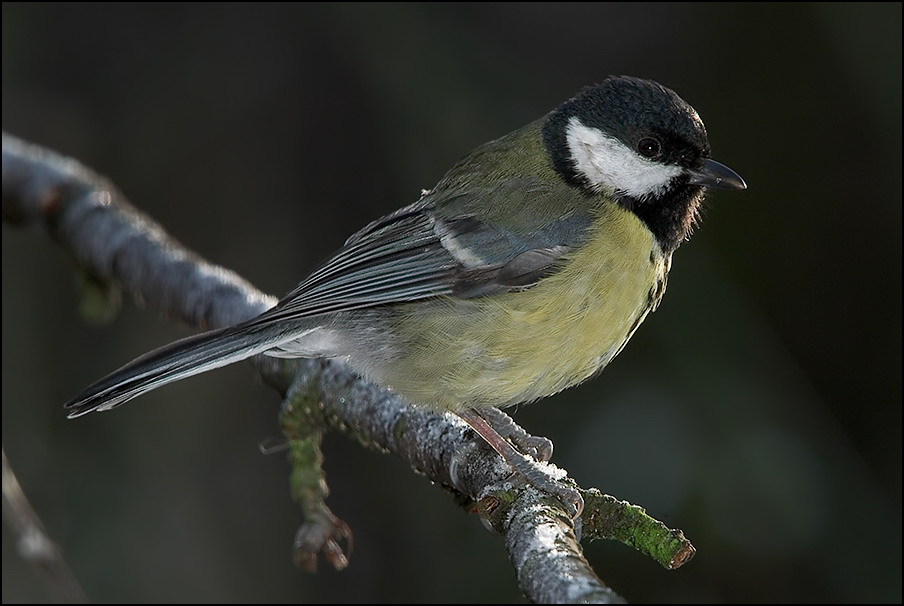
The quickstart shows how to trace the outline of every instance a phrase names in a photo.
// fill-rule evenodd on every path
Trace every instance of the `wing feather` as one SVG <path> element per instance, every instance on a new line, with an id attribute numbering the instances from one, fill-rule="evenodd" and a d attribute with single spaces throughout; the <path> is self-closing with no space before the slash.
<path id="1" fill-rule="evenodd" d="M 491 221 L 482 221 L 467 210 L 479 208 L 483 199 L 494 198 L 514 186 L 509 183 L 485 189 L 457 193 L 447 198 L 429 193 L 418 202 L 372 223 L 352 236 L 337 253 L 282 299 L 278 305 L 255 321 L 266 322 L 414 301 L 440 296 L 470 298 L 527 289 L 543 277 L 557 270 L 564 255 L 581 242 L 591 221 L 591 215 L 570 208 L 562 217 L 545 217 L 535 225 L 524 225 L 523 219 L 515 230 Z M 520 202 L 540 199 L 562 193 L 539 187 L 524 187 Z M 524 217 L 534 216 L 529 203 L 525 205 Z"/>

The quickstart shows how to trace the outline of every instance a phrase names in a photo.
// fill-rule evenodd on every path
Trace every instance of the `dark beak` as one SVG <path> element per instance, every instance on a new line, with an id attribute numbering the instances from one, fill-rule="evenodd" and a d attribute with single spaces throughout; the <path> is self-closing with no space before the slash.
<path id="1" fill-rule="evenodd" d="M 700 185 L 712 188 L 734 190 L 742 190 L 747 188 L 746 184 L 741 176 L 726 166 L 720 163 L 710 159 L 705 159 L 703 165 L 702 169 L 695 171 L 687 171 L 690 177 L 689 183 L 695 185 Z"/>

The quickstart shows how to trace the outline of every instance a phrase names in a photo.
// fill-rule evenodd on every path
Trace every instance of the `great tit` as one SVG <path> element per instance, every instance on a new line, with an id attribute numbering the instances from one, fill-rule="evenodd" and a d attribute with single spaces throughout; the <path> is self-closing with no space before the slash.
<path id="1" fill-rule="evenodd" d="M 369 380 L 385 386 L 412 404 L 459 414 L 519 470 L 508 443 L 499 436 L 499 409 L 549 396 L 594 376 L 612 360 L 663 296 L 673 254 L 695 225 L 705 188 L 746 189 L 740 175 L 712 159 L 704 125 L 696 111 L 671 90 L 653 81 L 614 75 L 583 90 L 539 120 L 476 149 L 454 165 L 433 189 L 424 192 L 418 201 L 373 222 L 351 236 L 338 251 L 269 310 L 246 322 L 189 337 L 148 353 L 88 387 L 65 405 L 70 417 L 110 409 L 162 385 L 257 355 L 340 358 Z"/>

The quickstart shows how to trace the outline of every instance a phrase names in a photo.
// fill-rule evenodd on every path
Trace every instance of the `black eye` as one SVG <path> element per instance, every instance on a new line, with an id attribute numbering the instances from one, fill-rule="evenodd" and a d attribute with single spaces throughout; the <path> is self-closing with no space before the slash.
<path id="1" fill-rule="evenodd" d="M 661 150 L 661 144 L 655 138 L 646 137 L 641 139 L 637 146 L 638 153 L 647 158 L 653 158 L 659 155 Z"/>

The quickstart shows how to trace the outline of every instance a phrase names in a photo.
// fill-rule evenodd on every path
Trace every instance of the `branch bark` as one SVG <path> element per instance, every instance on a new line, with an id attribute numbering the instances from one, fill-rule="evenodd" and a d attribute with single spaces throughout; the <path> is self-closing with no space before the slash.
<path id="1" fill-rule="evenodd" d="M 297 449 L 317 466 L 322 427 L 340 431 L 372 448 L 397 454 L 418 472 L 456 492 L 503 535 L 522 590 L 532 602 L 610 602 L 622 600 L 600 580 L 585 559 L 571 522 L 558 501 L 527 487 L 512 487 L 507 481 L 510 472 L 496 455 L 454 415 L 438 415 L 410 406 L 382 388 L 366 382 L 341 363 L 318 360 L 284 360 L 261 356 L 251 360 L 262 379 L 286 397 L 282 418 L 287 437 L 308 448 Z M 199 329 L 223 327 L 257 315 L 277 302 L 233 272 L 209 263 L 168 236 L 163 228 L 131 206 L 114 185 L 77 162 L 3 133 L 2 212 L 4 224 L 19 225 L 41 222 L 58 245 L 70 252 L 91 283 L 105 289 L 121 287 L 149 305 Z M 588 538 L 615 537 L 642 550 L 670 569 L 679 566 L 693 556 L 693 548 L 679 531 L 672 531 L 629 504 L 582 489 L 587 505 L 582 518 Z M 313 522 L 298 531 L 307 563 L 317 550 L 336 556 L 337 542 L 348 528 L 324 506 L 325 487 L 318 469 L 293 485 L 294 493 Z M 643 542 L 631 530 L 643 527 Z M 342 558 L 338 556 L 333 566 L 342 567 Z"/>

